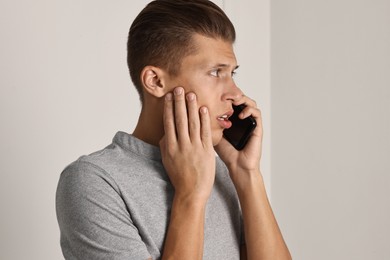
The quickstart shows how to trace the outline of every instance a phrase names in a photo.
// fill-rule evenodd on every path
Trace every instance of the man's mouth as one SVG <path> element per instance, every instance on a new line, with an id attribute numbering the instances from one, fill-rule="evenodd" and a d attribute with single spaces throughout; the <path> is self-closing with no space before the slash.
<path id="1" fill-rule="evenodd" d="M 228 121 L 228 120 L 230 116 L 225 114 L 226 115 L 223 115 L 219 117 L 218 116 L 218 120 L 223 121 Z"/>
<path id="2" fill-rule="evenodd" d="M 226 129 L 230 128 L 232 124 L 230 120 L 229 121 L 229 117 L 233 114 L 234 111 L 232 110 L 218 117 L 217 118 L 218 121 L 220 126 L 224 129 Z"/>

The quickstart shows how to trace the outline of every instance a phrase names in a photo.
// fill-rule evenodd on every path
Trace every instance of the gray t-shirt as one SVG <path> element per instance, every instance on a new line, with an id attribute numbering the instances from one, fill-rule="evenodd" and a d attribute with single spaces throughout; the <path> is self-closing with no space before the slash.
<path id="1" fill-rule="evenodd" d="M 146 143 L 124 132 L 118 132 L 115 136 L 112 143 L 104 149 L 87 156 L 83 156 L 65 168 L 60 177 L 57 189 L 56 200 L 57 217 L 61 233 L 61 245 L 63 253 L 66 259 L 78 259 L 82 260 L 95 259 L 145 259 L 149 258 L 160 259 L 168 226 L 174 191 L 162 163 L 159 148 Z M 239 203 L 236 192 L 228 174 L 226 167 L 221 160 L 217 158 L 215 183 L 206 207 L 204 235 L 204 259 L 239 259 L 239 248 L 242 243 L 243 230 Z"/>

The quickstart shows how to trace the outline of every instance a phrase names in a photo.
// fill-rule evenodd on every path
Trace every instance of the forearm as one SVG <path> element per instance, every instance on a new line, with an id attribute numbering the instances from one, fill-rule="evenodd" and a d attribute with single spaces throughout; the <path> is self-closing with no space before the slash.
<path id="1" fill-rule="evenodd" d="M 175 197 L 173 203 L 171 213 L 170 221 L 167 234 L 165 241 L 162 259 L 190 259 L 188 260 L 197 259 L 202 259 L 203 255 L 204 229 L 205 203 L 200 202 L 191 198 L 187 198 Z"/>
<path id="2" fill-rule="evenodd" d="M 246 178 L 245 183 L 236 184 L 236 187 L 242 208 L 244 225 L 247 255 L 248 259 L 270 259 L 274 260 L 283 259 L 291 259 L 289 251 L 285 243 L 269 203 L 261 174 L 259 172 L 248 175 L 251 177 Z"/>

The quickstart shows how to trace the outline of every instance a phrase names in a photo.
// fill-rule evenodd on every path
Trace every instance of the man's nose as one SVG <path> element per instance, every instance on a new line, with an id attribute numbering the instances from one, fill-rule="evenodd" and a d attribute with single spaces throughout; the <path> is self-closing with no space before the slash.
<path id="1" fill-rule="evenodd" d="M 223 95 L 223 100 L 230 100 L 232 103 L 242 97 L 243 93 L 239 87 L 237 86 L 233 80 L 229 80 L 231 81 L 226 85 L 226 90 L 224 94 Z"/>

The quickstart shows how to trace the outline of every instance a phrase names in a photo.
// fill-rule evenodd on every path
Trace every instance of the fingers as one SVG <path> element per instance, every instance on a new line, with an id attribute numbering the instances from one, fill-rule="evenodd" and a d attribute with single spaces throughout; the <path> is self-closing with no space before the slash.
<path id="1" fill-rule="evenodd" d="M 165 138 L 168 143 L 172 143 L 176 142 L 177 139 L 176 134 L 175 122 L 174 115 L 173 110 L 174 112 L 173 103 L 173 98 L 172 93 L 168 93 L 165 97 L 164 110 L 163 117 L 165 136 Z"/>
<path id="2" fill-rule="evenodd" d="M 210 122 L 210 119 L 207 107 L 201 107 L 199 110 L 198 108 L 196 96 L 194 93 L 188 93 L 186 97 L 187 98 L 188 118 L 189 129 L 190 139 L 192 143 L 199 141 L 201 141 L 204 147 L 211 147 L 212 145 Z"/>
<path id="3" fill-rule="evenodd" d="M 184 89 L 182 87 L 178 87 L 174 89 L 174 109 L 176 128 L 178 140 L 180 142 L 189 141 L 188 128 L 187 111 L 185 97 Z"/>
<path id="4" fill-rule="evenodd" d="M 186 94 L 182 87 L 178 87 L 171 93 L 165 95 L 164 116 L 164 126 L 166 142 L 168 143 L 177 142 L 184 144 L 189 142 L 194 143 L 201 143 L 208 144 L 212 143 L 211 141 L 210 118 L 206 107 L 199 109 L 196 96 L 195 94 L 191 92 Z"/>
<path id="5" fill-rule="evenodd" d="M 210 123 L 210 118 L 209 113 L 207 107 L 201 107 L 200 111 L 201 129 L 201 133 L 200 133 L 203 144 L 207 147 L 208 146 L 212 146 L 212 139 Z"/>
<path id="6" fill-rule="evenodd" d="M 196 96 L 194 93 L 189 93 L 186 95 L 188 114 L 188 126 L 191 143 L 197 140 L 199 140 L 200 125 L 198 108 Z"/>
<path id="7" fill-rule="evenodd" d="M 236 105 L 244 104 L 246 106 L 238 116 L 239 118 L 244 119 L 250 116 L 251 116 L 256 120 L 257 124 L 257 126 L 254 131 L 252 135 L 258 136 L 258 137 L 262 138 L 263 131 L 262 124 L 262 116 L 261 111 L 257 106 L 256 101 L 244 95 L 243 95 L 238 98 L 234 100 L 233 104 Z"/>
<path id="8" fill-rule="evenodd" d="M 261 119 L 261 112 L 260 110 L 257 106 L 256 101 L 244 95 L 243 95 L 238 98 L 234 100 L 233 105 L 240 105 L 244 104 L 246 106 L 243 110 L 239 115 L 239 118 L 243 119 L 248 117 L 251 116 Z"/>

